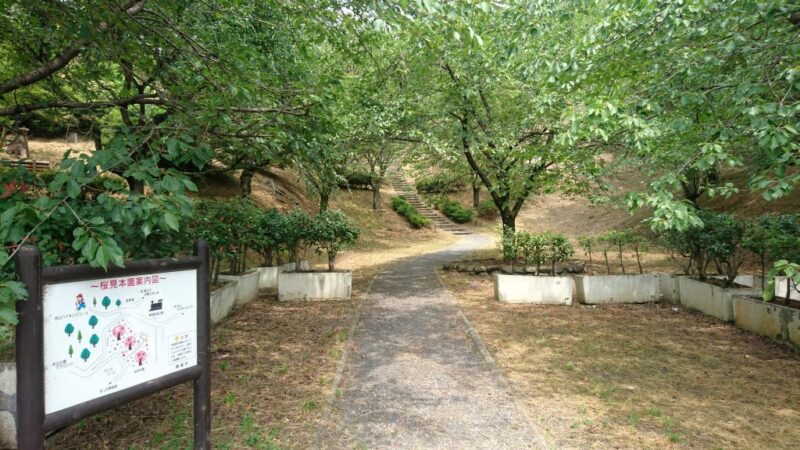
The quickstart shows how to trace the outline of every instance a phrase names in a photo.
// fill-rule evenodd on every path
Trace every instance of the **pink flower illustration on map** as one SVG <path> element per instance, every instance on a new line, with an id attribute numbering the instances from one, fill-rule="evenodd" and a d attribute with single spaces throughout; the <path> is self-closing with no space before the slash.
<path id="1" fill-rule="evenodd" d="M 120 340 L 122 335 L 124 334 L 126 329 L 124 325 L 120 324 L 119 324 L 112 329 L 112 334 L 118 339 L 116 340 Z"/>
<path id="2" fill-rule="evenodd" d="M 146 352 L 142 350 L 139 350 L 134 356 L 134 357 L 140 367 L 142 365 L 146 358 Z"/>
<path id="3" fill-rule="evenodd" d="M 134 345 L 136 344 L 137 340 L 134 335 L 131 335 L 127 337 L 124 342 L 128 349 L 129 350 L 131 350 Z"/>

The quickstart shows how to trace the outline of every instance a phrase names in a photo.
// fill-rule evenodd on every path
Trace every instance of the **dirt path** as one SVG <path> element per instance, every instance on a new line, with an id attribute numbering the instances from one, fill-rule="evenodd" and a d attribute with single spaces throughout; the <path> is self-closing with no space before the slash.
<path id="1" fill-rule="evenodd" d="M 489 239 L 481 236 L 469 236 L 445 250 L 415 257 L 397 264 L 378 275 L 362 308 L 362 315 L 354 336 L 353 349 L 347 362 L 332 418 L 321 439 L 321 446 L 333 448 L 514 448 L 539 448 L 539 437 L 515 402 L 504 380 L 493 364 L 488 363 L 467 335 L 467 325 L 434 272 L 437 266 L 486 245 Z"/>

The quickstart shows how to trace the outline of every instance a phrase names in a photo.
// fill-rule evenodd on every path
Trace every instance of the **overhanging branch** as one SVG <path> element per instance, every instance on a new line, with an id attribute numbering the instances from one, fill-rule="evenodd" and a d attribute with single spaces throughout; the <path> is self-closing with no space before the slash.
<path id="1" fill-rule="evenodd" d="M 0 83 L 0 95 L 4 94 L 29 85 L 33 84 L 46 78 L 64 67 L 80 54 L 87 45 L 91 44 L 92 40 L 87 38 L 83 38 L 76 41 L 69 47 L 50 60 L 24 74 L 19 75 L 15 77 Z M 144 5 L 145 0 L 139 0 L 130 2 L 122 8 L 129 16 L 133 16 L 140 12 Z M 106 21 L 98 27 L 98 31 L 102 32 L 107 30 L 111 27 Z"/>
<path id="2" fill-rule="evenodd" d="M 74 109 L 78 110 L 83 109 L 87 110 L 109 108 L 133 105 L 167 105 L 166 101 L 160 98 L 155 94 L 146 94 L 122 99 L 118 99 L 90 102 L 56 101 L 17 105 L 9 108 L 0 109 L 0 116 L 8 116 L 40 110 L 47 109 Z"/>

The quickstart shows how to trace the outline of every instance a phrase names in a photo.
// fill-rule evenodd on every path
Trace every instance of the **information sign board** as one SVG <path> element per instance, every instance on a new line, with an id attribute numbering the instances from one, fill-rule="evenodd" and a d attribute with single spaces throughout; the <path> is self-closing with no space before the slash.
<path id="1" fill-rule="evenodd" d="M 197 364 L 197 270 L 192 270 L 150 274 L 130 274 L 125 276 L 43 285 L 45 396 L 45 412 L 49 414 L 71 406 L 117 392 Z"/>

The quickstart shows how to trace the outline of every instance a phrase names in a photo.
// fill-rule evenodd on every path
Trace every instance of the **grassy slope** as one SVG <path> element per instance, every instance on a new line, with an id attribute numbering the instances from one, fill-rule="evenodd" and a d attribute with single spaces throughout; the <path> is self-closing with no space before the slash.
<path id="1" fill-rule="evenodd" d="M 536 232 L 548 230 L 560 232 L 568 236 L 576 248 L 575 258 L 588 262 L 588 258 L 577 245 L 577 237 L 583 235 L 594 235 L 613 230 L 632 230 L 653 238 L 652 233 L 643 221 L 647 216 L 647 211 L 640 211 L 632 215 L 619 203 L 592 204 L 587 198 L 579 196 L 569 197 L 556 194 L 540 194 L 531 196 L 526 202 L 517 219 L 518 229 Z M 741 192 L 728 198 L 702 196 L 700 202 L 702 207 L 718 211 L 731 213 L 742 218 L 747 218 L 767 213 L 800 212 L 800 190 L 776 201 L 766 202 L 759 193 L 747 190 L 747 174 L 741 170 L 724 173 L 721 182 L 731 182 L 740 188 Z M 646 182 L 637 171 L 623 171 L 607 181 L 611 188 L 609 194 L 620 199 L 629 192 L 646 189 Z M 663 250 L 651 246 L 642 258 L 645 270 L 673 272 L 679 269 L 678 264 Z M 488 233 L 498 234 L 500 222 L 496 220 L 476 220 L 477 228 Z M 472 205 L 471 189 L 450 195 L 465 205 Z M 599 273 L 606 273 L 601 254 L 594 254 L 591 269 Z M 624 259 L 628 273 L 637 269 L 634 255 L 626 252 Z M 754 258 L 748 258 L 743 267 L 744 271 L 757 271 L 758 265 Z M 612 274 L 620 271 L 616 254 L 609 253 Z M 478 256 L 482 258 L 498 256 L 496 251 L 483 251 Z M 485 190 L 481 194 L 482 199 L 490 198 Z"/>

